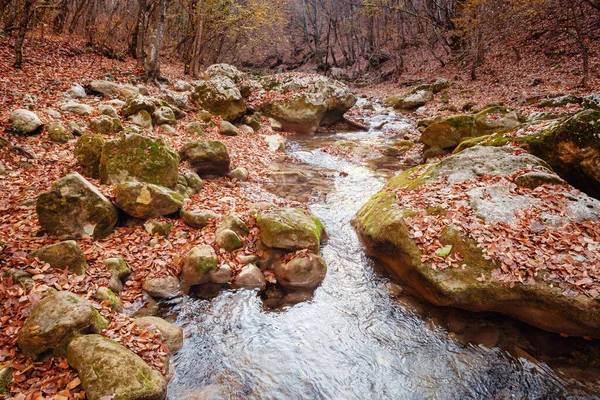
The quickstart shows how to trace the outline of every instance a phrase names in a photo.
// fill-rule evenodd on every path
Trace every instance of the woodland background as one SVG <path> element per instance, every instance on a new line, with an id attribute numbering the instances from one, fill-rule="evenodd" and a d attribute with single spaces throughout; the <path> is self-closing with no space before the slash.
<path id="1" fill-rule="evenodd" d="M 136 59 L 147 80 L 160 80 L 161 58 L 180 62 L 186 74 L 198 78 L 205 66 L 222 62 L 231 63 L 250 70 L 313 71 L 347 77 L 363 84 L 410 79 L 412 75 L 451 65 L 467 78 L 476 80 L 482 69 L 487 74 L 495 72 L 483 67 L 493 54 L 505 65 L 527 63 L 529 55 L 542 56 L 551 69 L 567 66 L 573 73 L 578 86 L 589 86 L 598 69 L 595 61 L 600 47 L 600 0 L 124 0 L 0 0 L 0 40 L 9 40 L 14 49 L 14 66 L 19 69 L 28 55 L 23 53 L 23 42 L 29 37 L 33 43 L 50 35 L 65 35 L 85 40 L 87 47 L 108 57 L 120 59 L 130 55 Z"/>

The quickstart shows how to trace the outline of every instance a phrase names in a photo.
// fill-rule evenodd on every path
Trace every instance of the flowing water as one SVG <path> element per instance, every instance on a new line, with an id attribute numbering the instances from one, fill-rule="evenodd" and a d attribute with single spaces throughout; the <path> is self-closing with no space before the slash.
<path id="1" fill-rule="evenodd" d="M 350 223 L 360 206 L 381 188 L 393 168 L 376 168 L 374 163 L 355 163 L 319 150 L 324 145 L 344 138 L 375 143 L 392 139 L 381 130 L 373 128 L 368 132 L 350 132 L 288 139 L 288 153 L 317 171 L 328 171 L 329 191 L 309 206 L 326 227 L 330 238 L 321 250 L 329 268 L 327 278 L 310 299 L 277 307 L 267 307 L 257 292 L 227 290 L 207 299 L 187 296 L 167 305 L 163 314 L 184 328 L 186 338 L 184 348 L 172 358 L 174 375 L 169 386 L 169 399 L 387 399 L 594 398 L 600 387 L 598 344 L 580 339 L 566 339 L 497 315 L 485 315 L 429 306 L 395 284 L 385 271 L 367 257 Z M 383 114 L 372 118 L 371 125 L 379 127 L 381 121 L 388 122 L 387 128 L 406 128 L 401 116 Z M 303 182 L 304 190 L 311 191 L 310 182 Z"/>

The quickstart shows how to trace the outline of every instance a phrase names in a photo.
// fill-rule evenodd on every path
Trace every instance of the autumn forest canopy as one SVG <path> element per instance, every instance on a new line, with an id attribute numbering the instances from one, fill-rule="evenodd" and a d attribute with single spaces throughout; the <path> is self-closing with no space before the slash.
<path id="1" fill-rule="evenodd" d="M 600 2 L 596 0 L 251 0 L 134 0 L 116 1 L 92 0 L 0 0 L 1 33 L 15 38 L 15 67 L 23 63 L 22 44 L 27 34 L 34 40 L 50 33 L 84 39 L 88 45 L 110 57 L 120 58 L 129 55 L 137 59 L 149 79 L 159 78 L 161 57 L 173 58 L 183 63 L 186 72 L 197 78 L 204 67 L 223 61 L 248 68 L 290 70 L 310 69 L 330 73 L 333 68 L 340 68 L 351 78 L 368 78 L 372 81 L 395 79 L 404 73 L 452 63 L 473 79 L 493 47 L 501 46 L 506 60 L 520 62 L 524 52 L 533 51 L 552 58 L 567 57 L 577 64 L 580 84 L 586 86 L 590 77 L 590 61 L 600 37 Z"/>

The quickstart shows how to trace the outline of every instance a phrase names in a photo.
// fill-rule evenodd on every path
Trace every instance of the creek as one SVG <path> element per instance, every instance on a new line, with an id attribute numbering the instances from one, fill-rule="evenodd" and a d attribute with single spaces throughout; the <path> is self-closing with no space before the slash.
<path id="1" fill-rule="evenodd" d="M 298 299 L 289 294 L 273 305 L 251 290 L 225 290 L 211 296 L 188 296 L 163 304 L 163 315 L 184 328 L 186 339 L 183 349 L 172 358 L 173 376 L 169 385 L 168 399 L 459 399 L 526 398 L 530 399 L 595 398 L 600 388 L 600 350 L 596 341 L 561 337 L 496 314 L 479 314 L 428 305 L 367 256 L 351 225 L 351 220 L 358 210 L 403 163 L 399 159 L 357 162 L 322 151 L 322 147 L 340 140 L 357 140 L 361 143 L 379 145 L 397 140 L 382 129 L 404 129 L 408 124 L 402 116 L 377 108 L 378 114 L 370 118 L 371 129 L 367 132 L 340 132 L 288 138 L 287 153 L 298 160 L 298 168 L 310 169 L 321 178 L 279 187 L 282 192 L 305 196 L 312 211 L 325 225 L 329 238 L 320 250 L 328 265 L 327 277 L 311 298 Z"/>

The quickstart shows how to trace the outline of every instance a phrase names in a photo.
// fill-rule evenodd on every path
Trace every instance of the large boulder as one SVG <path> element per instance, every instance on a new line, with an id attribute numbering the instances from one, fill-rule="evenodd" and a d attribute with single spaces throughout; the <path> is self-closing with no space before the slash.
<path id="1" fill-rule="evenodd" d="M 486 146 L 503 146 L 509 143 L 519 146 L 547 162 L 558 175 L 579 189 L 595 197 L 600 197 L 600 135 L 600 111 L 588 109 L 563 119 L 540 132 L 524 136 L 506 137 L 500 133 L 463 141 L 455 152 L 477 145 Z"/>
<path id="2" fill-rule="evenodd" d="M 600 202 L 562 184 L 556 185 L 551 180 L 541 179 L 533 190 L 530 184 L 518 187 L 518 177 L 532 172 L 553 175 L 547 164 L 536 157 L 515 149 L 477 146 L 447 158 L 436 164 L 406 171 L 391 179 L 382 191 L 372 197 L 359 211 L 353 223 L 369 254 L 381 261 L 429 301 L 440 306 L 450 306 L 475 311 L 496 311 L 515 317 L 546 330 L 574 335 L 600 337 L 600 292 L 598 285 L 600 278 L 594 270 L 600 259 L 591 249 L 600 248 L 600 243 L 593 233 L 598 227 Z"/>
<path id="3" fill-rule="evenodd" d="M 420 140 L 426 147 L 426 154 L 439 154 L 449 151 L 459 145 L 462 141 L 495 133 L 504 133 L 516 130 L 520 124 L 516 113 L 503 107 L 492 107 L 486 109 L 475 115 L 460 115 L 447 118 L 428 125 L 421 135 Z"/>
<path id="4" fill-rule="evenodd" d="M 176 185 L 178 177 L 179 155 L 170 148 L 168 144 L 161 139 L 156 139 L 133 133 L 123 134 L 118 138 L 107 142 L 103 147 L 99 169 L 101 182 L 105 184 L 115 184 L 123 182 L 145 182 L 171 188 Z"/>
<path id="5" fill-rule="evenodd" d="M 49 352 L 58 355 L 66 355 L 67 347 L 73 338 L 83 334 L 100 333 L 107 325 L 107 321 L 103 318 L 89 301 L 68 291 L 59 291 L 45 297 L 35 305 L 20 331 L 18 337 L 18 345 L 23 353 L 34 359 Z"/>
<path id="6" fill-rule="evenodd" d="M 128 99 L 121 109 L 121 114 L 125 117 L 136 114 L 141 111 L 145 111 L 151 114 L 156 110 L 155 100 L 151 98 L 140 95 L 135 97 Z"/>
<path id="7" fill-rule="evenodd" d="M 239 90 L 233 81 L 227 77 L 223 76 L 217 76 L 208 80 L 195 82 L 194 90 L 191 96 L 192 101 L 212 113 L 220 116 L 227 121 L 233 121 L 245 114 L 246 110 L 245 102 Z"/>
<path id="8" fill-rule="evenodd" d="M 117 117 L 113 117 L 106 115 L 99 116 L 90 120 L 90 127 L 93 132 L 100 134 L 114 134 L 119 132 L 123 130 L 123 126 L 121 120 Z"/>
<path id="9" fill-rule="evenodd" d="M 342 119 L 345 112 L 352 108 L 356 102 L 356 98 L 344 83 L 318 75 L 302 75 L 290 73 L 267 76 L 261 79 L 261 83 L 266 90 L 276 93 L 276 96 L 266 96 L 272 98 L 262 104 L 261 109 L 265 114 L 275 119 L 282 124 L 283 130 L 301 133 L 312 133 L 320 126 L 332 125 Z"/>
<path id="10" fill-rule="evenodd" d="M 18 134 L 34 134 L 39 132 L 43 124 L 37 115 L 31 111 L 24 109 L 17 109 L 12 112 L 9 119 L 11 123 L 11 131 Z"/>
<path id="11" fill-rule="evenodd" d="M 85 275 L 88 267 L 83 252 L 75 240 L 69 240 L 55 244 L 46 246 L 42 248 L 30 252 L 28 256 L 31 258 L 35 257 L 44 262 L 48 263 L 51 267 L 61 269 L 67 268 L 72 272 L 81 275 Z"/>
<path id="12" fill-rule="evenodd" d="M 188 161 L 190 167 L 196 171 L 200 176 L 211 175 L 226 175 L 229 171 L 231 162 L 228 150 L 226 146 L 223 142 L 215 140 L 198 140 L 187 143 L 178 151 L 182 161 Z"/>
<path id="13" fill-rule="evenodd" d="M 115 192 L 115 203 L 119 209 L 123 210 L 127 214 L 133 217 L 147 219 L 172 214 L 180 210 L 183 205 L 184 198 L 176 192 L 167 188 L 152 184 L 136 182 L 125 182 L 117 185 Z"/>
<path id="14" fill-rule="evenodd" d="M 77 173 L 71 173 L 55 182 L 49 191 L 41 193 L 38 198 L 36 207 L 39 223 L 49 234 L 59 236 L 65 235 L 69 236 L 103 238 L 113 232 L 117 222 L 117 211 L 111 202 L 90 183 Z"/>
<path id="15" fill-rule="evenodd" d="M 431 85 L 421 85 L 412 88 L 402 95 L 398 96 L 393 96 L 385 100 L 384 104 L 397 109 L 412 110 L 425 105 L 434 99 L 434 91 Z"/>
<path id="16" fill-rule="evenodd" d="M 318 254 L 321 241 L 324 234 L 324 229 L 322 224 L 318 218 L 308 212 L 298 208 L 283 208 L 285 209 L 270 210 L 258 214 L 257 219 L 257 223 L 261 230 L 261 241 L 268 247 L 293 251 L 303 249 L 308 249 Z"/>
<path id="17" fill-rule="evenodd" d="M 83 168 L 84 175 L 94 178 L 99 178 L 99 170 L 102 151 L 105 141 L 102 135 L 94 134 L 83 134 L 77 141 L 74 150 L 75 157 L 79 163 Z"/>
<path id="18" fill-rule="evenodd" d="M 91 92 L 98 93 L 106 97 L 110 97 L 110 98 L 119 96 L 120 97 L 126 98 L 139 93 L 139 89 L 134 86 L 130 85 L 123 85 L 115 82 L 102 80 L 97 80 L 90 82 L 89 87 Z"/>
<path id="19" fill-rule="evenodd" d="M 130 350 L 114 341 L 99 335 L 86 335 L 73 340 L 68 347 L 67 359 L 69 363 L 77 372 L 88 399 L 140 400 L 163 400 L 166 396 L 166 381 L 160 373 L 152 368 L 137 355 Z"/>

